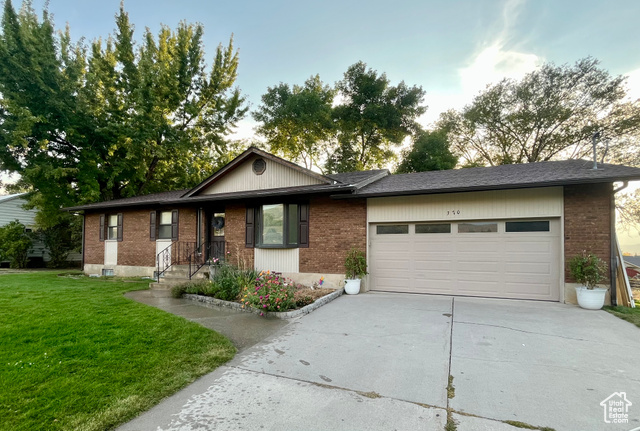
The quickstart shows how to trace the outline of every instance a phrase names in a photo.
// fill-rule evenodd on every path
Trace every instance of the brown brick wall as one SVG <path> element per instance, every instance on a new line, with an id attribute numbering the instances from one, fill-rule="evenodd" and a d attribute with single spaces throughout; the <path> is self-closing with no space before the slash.
<path id="1" fill-rule="evenodd" d="M 118 243 L 118 257 L 117 264 L 129 266 L 155 266 L 156 256 L 156 248 L 155 241 L 151 241 L 149 236 L 150 218 L 150 209 L 138 210 L 120 211 L 123 215 L 123 241 Z"/>
<path id="2" fill-rule="evenodd" d="M 310 201 L 309 226 L 309 248 L 299 248 L 300 263 L 299 272 L 304 273 L 344 274 L 344 260 L 349 249 L 355 246 L 366 252 L 366 200 L 333 200 L 329 198 L 315 198 Z M 226 250 L 231 252 L 231 264 L 253 267 L 254 263 L 254 248 L 245 248 L 245 238 L 246 208 L 245 204 L 226 205 L 226 219 L 225 230 Z"/>
<path id="3" fill-rule="evenodd" d="M 99 241 L 100 227 L 100 213 L 89 213 L 85 215 L 84 238 L 84 264 L 104 264 L 104 243 Z"/>
<path id="4" fill-rule="evenodd" d="M 609 265 L 610 261 L 610 250 L 611 202 L 612 184 L 594 184 L 586 185 L 564 186 L 564 248 L 565 258 L 567 262 L 574 256 L 584 251 L 592 252 L 601 258 Z M 567 263 L 565 270 L 565 282 L 574 282 L 570 276 Z"/>
<path id="5" fill-rule="evenodd" d="M 123 240 L 118 245 L 118 265 L 131 266 L 143 266 L 152 267 L 156 265 L 156 242 L 151 240 L 149 234 L 151 208 L 142 210 L 127 210 L 117 211 L 123 214 Z M 104 264 L 104 243 L 99 241 L 99 223 L 100 213 L 86 214 L 85 223 L 85 264 Z M 196 209 L 182 208 L 179 211 L 179 241 L 190 242 L 196 242 Z M 103 214 L 115 214 L 113 212 Z"/>
<path id="6" fill-rule="evenodd" d="M 246 208 L 245 204 L 228 204 L 225 209 L 225 247 L 226 251 L 231 253 L 230 259 L 231 263 L 240 267 L 249 268 L 253 268 L 254 264 L 254 248 L 245 248 L 246 216 Z"/>
<path id="7" fill-rule="evenodd" d="M 314 273 L 345 274 L 344 263 L 347 252 L 354 246 L 366 252 L 366 199 L 342 200 L 335 200 L 328 198 L 318 198 L 310 200 L 309 226 L 309 248 L 303 248 L 299 249 L 300 273 Z"/>
<path id="8" fill-rule="evenodd" d="M 197 229 L 196 225 L 197 221 L 197 209 L 193 208 L 179 208 L 179 224 L 178 228 L 179 232 L 179 241 L 190 242 L 195 243 L 197 239 Z M 202 240 L 204 241 L 204 237 Z M 148 231 L 148 225 L 147 228 Z"/>

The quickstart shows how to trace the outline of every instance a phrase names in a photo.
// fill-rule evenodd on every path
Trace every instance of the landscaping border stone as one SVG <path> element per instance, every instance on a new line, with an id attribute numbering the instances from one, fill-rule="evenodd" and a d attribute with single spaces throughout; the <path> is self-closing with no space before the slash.
<path id="1" fill-rule="evenodd" d="M 226 301 L 207 296 L 194 294 L 183 294 L 183 298 L 216 306 L 229 308 L 246 312 L 257 314 L 263 313 L 266 317 L 274 317 L 282 319 L 290 319 L 302 316 L 308 314 L 318 308 L 332 301 L 342 295 L 345 289 L 341 288 L 331 293 L 320 298 L 308 305 L 300 309 L 282 312 L 266 312 L 250 307 L 245 307 L 241 304 L 236 302 Z"/>

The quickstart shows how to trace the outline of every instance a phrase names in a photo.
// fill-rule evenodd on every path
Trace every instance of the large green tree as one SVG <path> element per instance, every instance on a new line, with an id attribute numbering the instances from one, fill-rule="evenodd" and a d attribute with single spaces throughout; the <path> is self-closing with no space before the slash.
<path id="1" fill-rule="evenodd" d="M 418 133 L 412 147 L 402 152 L 402 160 L 395 173 L 407 173 L 428 171 L 453 169 L 457 164 L 458 158 L 451 153 L 447 139 L 447 134 L 446 130 L 437 129 L 432 131 L 422 131 Z"/>
<path id="2" fill-rule="evenodd" d="M 303 86 L 291 86 L 283 83 L 269 88 L 263 96 L 261 105 L 253 114 L 254 119 L 261 123 L 257 129 L 258 134 L 266 139 L 270 151 L 284 156 L 296 162 L 302 163 L 309 169 L 315 166 L 322 169 L 322 160 L 325 156 L 334 134 L 334 127 L 332 119 L 332 107 L 335 91 L 321 81 L 317 75 L 308 79 Z"/>
<path id="3" fill-rule="evenodd" d="M 597 132 L 610 144 L 612 152 L 625 153 L 623 141 L 630 136 L 636 135 L 640 127 L 640 102 L 627 101 L 623 77 L 614 77 L 598 66 L 598 61 L 592 58 L 585 58 L 571 65 L 546 64 L 525 76 L 522 80 L 505 79 L 481 92 L 460 112 L 450 111 L 442 115 L 438 125 L 449 130 L 448 138 L 455 153 L 459 155 L 465 165 L 492 165 L 533 162 L 589 156 L 591 150 L 592 136 Z"/>
<path id="4" fill-rule="evenodd" d="M 134 40 L 134 29 L 122 7 L 116 17 L 116 33 L 105 40 L 96 40 L 88 47 L 82 42 L 72 43 L 69 30 L 57 33 L 47 10 L 40 19 L 27 0 L 18 12 L 8 0 L 4 4 L 0 45 L 0 170 L 19 173 L 22 183 L 32 187 L 34 203 L 42 210 L 40 220 L 45 225 L 59 219 L 59 207 L 189 186 L 196 183 L 227 158 L 227 133 L 246 112 L 243 98 L 234 84 L 237 75 L 238 57 L 231 40 L 226 47 L 218 46 L 211 65 L 207 67 L 202 40 L 203 26 L 181 23 L 175 31 L 163 26 L 156 37 L 147 30 L 139 43 Z"/>
<path id="5" fill-rule="evenodd" d="M 327 169 L 332 172 L 341 172 L 370 169 L 382 167 L 395 159 L 396 155 L 393 149 L 398 147 L 405 138 L 419 131 L 420 127 L 415 120 L 427 110 L 422 104 L 425 93 L 421 87 L 414 86 L 410 87 L 401 81 L 397 86 L 392 86 L 385 74 L 379 74 L 361 61 L 348 68 L 343 79 L 336 84 L 342 102 L 334 107 L 334 117 L 338 131 L 338 146 L 327 162 Z"/>

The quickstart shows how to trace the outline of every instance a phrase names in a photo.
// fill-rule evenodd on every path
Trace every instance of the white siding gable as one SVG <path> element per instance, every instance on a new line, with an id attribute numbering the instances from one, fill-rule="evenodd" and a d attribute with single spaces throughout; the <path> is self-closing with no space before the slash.
<path id="1" fill-rule="evenodd" d="M 265 172 L 257 176 L 252 169 L 252 163 L 260 156 L 252 156 L 228 173 L 215 180 L 215 182 L 203 190 L 200 194 L 207 194 L 228 193 L 246 191 L 272 189 L 323 184 L 321 180 L 282 164 L 269 159 L 265 158 L 266 166 Z"/>

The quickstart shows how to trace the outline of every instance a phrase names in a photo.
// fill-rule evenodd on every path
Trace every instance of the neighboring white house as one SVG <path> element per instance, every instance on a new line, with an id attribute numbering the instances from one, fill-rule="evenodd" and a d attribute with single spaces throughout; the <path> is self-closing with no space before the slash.
<path id="1" fill-rule="evenodd" d="M 18 221 L 24 225 L 27 233 L 35 229 L 35 221 L 36 209 L 27 210 L 22 207 L 27 203 L 24 193 L 10 195 L 0 196 L 0 226 L 6 225 L 13 221 Z M 36 262 L 40 260 L 47 262 L 50 257 L 43 241 L 38 239 L 34 239 L 32 246 L 28 254 L 29 259 Z M 68 257 L 69 261 L 80 261 L 82 257 L 81 253 L 70 253 Z"/>

